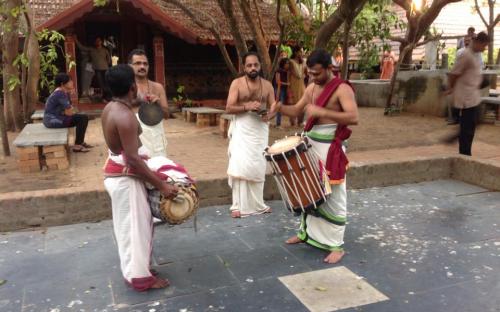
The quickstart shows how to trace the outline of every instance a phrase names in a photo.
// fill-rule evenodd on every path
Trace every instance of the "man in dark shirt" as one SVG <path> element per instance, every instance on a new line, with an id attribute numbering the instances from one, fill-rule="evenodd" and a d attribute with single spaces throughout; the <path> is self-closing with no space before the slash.
<path id="1" fill-rule="evenodd" d="M 58 73 L 55 78 L 55 82 L 56 88 L 46 101 L 43 123 L 48 128 L 67 128 L 76 126 L 76 133 L 75 144 L 72 149 L 75 152 L 88 152 L 92 146 L 84 142 L 85 135 L 88 123 L 88 116 L 84 114 L 75 114 L 72 110 L 69 93 L 74 89 L 73 82 L 66 73 Z"/>

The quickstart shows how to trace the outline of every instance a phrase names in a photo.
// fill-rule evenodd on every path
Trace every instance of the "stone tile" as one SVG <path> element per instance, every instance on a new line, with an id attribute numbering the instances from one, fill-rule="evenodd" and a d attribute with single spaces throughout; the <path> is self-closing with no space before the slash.
<path id="1" fill-rule="evenodd" d="M 33 283 L 25 287 L 24 295 L 23 310 L 27 312 L 52 311 L 59 308 L 59 311 L 85 311 L 102 310 L 112 305 L 112 296 L 107 277 L 103 277 L 98 279 L 94 278 L 77 279 L 64 283 L 58 283 L 48 280 L 37 283 Z"/>
<path id="2" fill-rule="evenodd" d="M 389 298 L 380 292 L 363 279 L 344 267 L 338 267 L 327 269 L 280 277 L 279 279 L 296 297 L 312 312 L 322 312 L 335 311 L 347 308 L 360 306 L 381 301 L 389 300 Z"/>
<path id="3" fill-rule="evenodd" d="M 455 196 L 469 194 L 488 191 L 481 187 L 466 183 L 461 181 L 455 180 L 434 180 L 436 181 L 431 181 L 419 183 L 415 184 L 421 193 L 433 196 Z"/>
<path id="4" fill-rule="evenodd" d="M 265 247 L 243 252 L 229 252 L 221 253 L 220 256 L 226 266 L 241 283 L 251 283 L 256 280 L 302 272 L 311 270 L 310 268 L 301 262 L 284 248 L 278 247 Z"/>
<path id="5" fill-rule="evenodd" d="M 11 281 L 7 280 L 6 283 L 0 286 L 0 311 L 11 312 L 21 312 L 22 307 L 23 293 L 23 287 L 15 284 Z M 0 279 L 6 279 L 2 277 L 4 276 L 0 276 Z"/>
<path id="6" fill-rule="evenodd" d="M 230 250 L 234 252 L 241 252 L 251 249 L 237 238 L 220 229 L 200 231 L 196 233 L 192 230 L 187 229 L 184 231 L 177 231 L 173 233 L 166 232 L 162 233 L 156 233 L 154 240 L 154 255 L 157 264 L 163 264 L 175 261 L 182 260 L 210 255 L 214 255 L 225 250 Z"/>

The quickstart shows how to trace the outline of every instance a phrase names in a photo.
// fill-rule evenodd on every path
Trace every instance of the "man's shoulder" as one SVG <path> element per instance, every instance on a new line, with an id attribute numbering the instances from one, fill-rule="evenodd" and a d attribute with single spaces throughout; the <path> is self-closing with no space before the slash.
<path id="1" fill-rule="evenodd" d="M 149 79 L 149 83 L 151 86 L 152 87 L 157 90 L 164 90 L 164 89 L 163 85 L 157 82 L 150 80 Z"/>

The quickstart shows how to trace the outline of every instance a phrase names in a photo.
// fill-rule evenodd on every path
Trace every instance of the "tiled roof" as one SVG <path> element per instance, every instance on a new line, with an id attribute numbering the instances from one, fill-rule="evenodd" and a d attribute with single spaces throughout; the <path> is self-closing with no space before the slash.
<path id="1" fill-rule="evenodd" d="M 199 42 L 210 42 L 215 39 L 209 31 L 200 27 L 179 8 L 172 4 L 162 0 L 145 0 L 141 1 L 135 0 L 119 0 L 122 2 L 129 1 L 136 7 L 140 6 L 140 2 L 149 2 L 149 4 L 154 4 L 166 15 L 172 19 L 175 23 L 186 31 L 195 34 Z M 57 18 L 62 13 L 78 3 L 87 0 L 30 0 L 34 15 L 35 25 L 39 26 Z M 181 0 L 186 7 L 200 11 L 209 15 L 217 22 L 220 29 L 222 39 L 228 42 L 232 40 L 227 20 L 218 5 L 216 0 Z M 279 36 L 279 29 L 276 22 L 275 15 L 275 7 L 257 0 L 262 18 L 263 27 L 270 40 L 277 41 Z M 252 38 L 251 33 L 243 17 L 238 5 L 235 0 L 234 7 L 234 14 L 240 22 L 240 27 L 244 36 L 248 41 Z"/>

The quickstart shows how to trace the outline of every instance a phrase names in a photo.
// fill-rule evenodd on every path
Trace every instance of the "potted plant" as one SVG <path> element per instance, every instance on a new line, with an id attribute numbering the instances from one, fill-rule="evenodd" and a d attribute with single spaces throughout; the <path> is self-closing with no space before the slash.
<path id="1" fill-rule="evenodd" d="M 185 93 L 185 87 L 182 85 L 178 85 L 177 89 L 176 90 L 177 94 L 176 95 L 172 100 L 179 110 L 182 110 L 183 107 L 190 107 L 193 105 L 193 101 L 190 99 L 188 97 Z"/>

